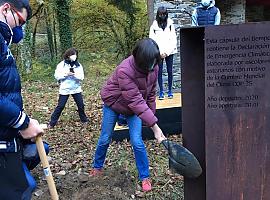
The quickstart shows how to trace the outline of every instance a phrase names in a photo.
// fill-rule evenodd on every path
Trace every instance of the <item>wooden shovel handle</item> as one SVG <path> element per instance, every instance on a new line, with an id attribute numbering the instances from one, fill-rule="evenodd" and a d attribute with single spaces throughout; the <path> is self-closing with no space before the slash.
<path id="1" fill-rule="evenodd" d="M 50 168 L 49 163 L 47 159 L 47 156 L 45 151 L 44 146 L 41 135 L 40 135 L 36 137 L 36 144 L 39 155 L 43 168 L 44 173 L 46 177 L 47 182 L 49 190 L 52 200 L 59 200 L 58 194 L 56 188 Z"/>

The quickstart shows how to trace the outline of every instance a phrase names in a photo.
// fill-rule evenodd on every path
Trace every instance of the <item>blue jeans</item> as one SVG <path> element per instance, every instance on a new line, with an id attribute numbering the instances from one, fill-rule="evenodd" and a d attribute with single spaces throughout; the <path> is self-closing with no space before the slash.
<path id="1" fill-rule="evenodd" d="M 165 58 L 167 68 L 168 78 L 168 91 L 171 92 L 172 92 L 173 73 L 173 55 L 173 54 L 166 57 Z M 159 89 L 160 87 L 160 92 L 161 94 L 164 90 L 163 89 L 163 81 L 162 77 L 163 67 L 163 63 L 164 59 L 162 59 L 159 65 L 158 79 Z"/>
<path id="2" fill-rule="evenodd" d="M 28 184 L 28 188 L 24 191 L 22 199 L 25 200 L 31 200 L 32 194 L 32 193 L 35 189 L 37 185 L 35 180 L 32 176 L 30 172 L 30 170 L 34 169 L 40 162 L 40 160 L 37 149 L 36 144 L 26 144 L 27 148 L 26 153 L 24 153 L 23 163 L 23 168 Z M 47 155 L 49 152 L 49 145 L 46 143 L 44 143 L 44 148 Z"/>
<path id="3" fill-rule="evenodd" d="M 144 143 L 142 139 L 142 120 L 135 115 L 130 116 L 125 116 L 128 124 L 130 136 L 130 141 L 134 152 L 136 165 L 139 175 L 139 179 L 142 180 L 150 176 L 149 169 L 149 163 L 146 150 Z M 103 111 L 103 117 L 100 137 L 98 141 L 94 159 L 93 167 L 97 169 L 103 168 L 104 163 L 108 147 L 109 147 L 116 122 L 119 114 L 114 111 L 110 108 L 104 104 Z"/>

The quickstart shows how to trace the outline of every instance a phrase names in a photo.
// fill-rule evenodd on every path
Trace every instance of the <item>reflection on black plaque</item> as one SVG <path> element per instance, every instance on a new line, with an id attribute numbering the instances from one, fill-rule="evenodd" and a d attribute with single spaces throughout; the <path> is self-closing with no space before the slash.
<path id="1" fill-rule="evenodd" d="M 205 38 L 204 42 L 205 58 L 205 125 L 206 159 L 206 200 L 270 200 L 270 23 L 259 23 L 257 24 L 249 24 L 225 26 L 209 27 L 205 28 Z"/>

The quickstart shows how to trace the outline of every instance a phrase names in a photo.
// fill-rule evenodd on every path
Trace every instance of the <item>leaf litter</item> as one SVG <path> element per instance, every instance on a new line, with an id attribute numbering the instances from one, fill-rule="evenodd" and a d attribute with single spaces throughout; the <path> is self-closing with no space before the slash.
<path id="1" fill-rule="evenodd" d="M 43 139 L 47 141 L 50 145 L 49 161 L 51 170 L 55 181 L 60 200 L 83 200 L 132 199 L 172 199 L 183 200 L 183 177 L 170 171 L 168 165 L 167 151 L 163 147 L 152 140 L 145 141 L 149 159 L 152 185 L 153 187 L 152 191 L 147 193 L 142 192 L 136 168 L 134 157 L 130 143 L 126 140 L 122 142 L 112 142 L 108 150 L 105 163 L 104 174 L 99 177 L 90 177 L 89 174 L 97 141 L 100 133 L 100 125 L 102 118 L 102 102 L 98 92 L 92 92 L 84 96 L 85 109 L 90 121 L 86 126 L 81 124 L 77 113 L 76 106 L 72 98 L 70 97 L 57 125 L 52 129 L 46 130 Z M 36 119 L 41 123 L 48 123 L 50 116 L 54 109 L 57 103 L 58 93 L 58 88 L 51 84 L 36 81 L 34 86 L 29 81 L 23 84 L 23 93 L 26 111 L 31 117 Z M 32 171 L 32 173 L 37 182 L 37 188 L 33 194 L 32 200 L 49 200 L 50 197 L 47 184 L 43 174 L 42 166 L 40 165 Z M 181 143 L 182 139 L 180 134 L 170 136 L 171 140 Z M 84 90 L 90 87 L 91 83 L 86 83 Z"/>

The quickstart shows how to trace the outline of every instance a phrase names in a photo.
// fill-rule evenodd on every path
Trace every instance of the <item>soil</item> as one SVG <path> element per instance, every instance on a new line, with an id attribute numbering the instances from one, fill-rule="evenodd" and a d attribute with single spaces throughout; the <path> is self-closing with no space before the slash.
<path id="1" fill-rule="evenodd" d="M 102 175 L 95 177 L 91 177 L 85 172 L 81 174 L 68 174 L 55 177 L 56 186 L 60 199 L 67 200 L 103 200 L 112 199 L 123 200 L 136 198 L 135 197 L 136 190 L 134 186 L 136 184 L 130 175 L 126 170 L 113 168 L 112 169 L 104 170 L 104 173 Z M 32 200 L 36 200 L 40 199 L 45 200 L 50 200 L 50 196 L 46 184 L 46 180 L 42 179 L 39 184 L 39 188 L 34 192 Z M 138 196 L 138 190 L 137 193 Z"/>

